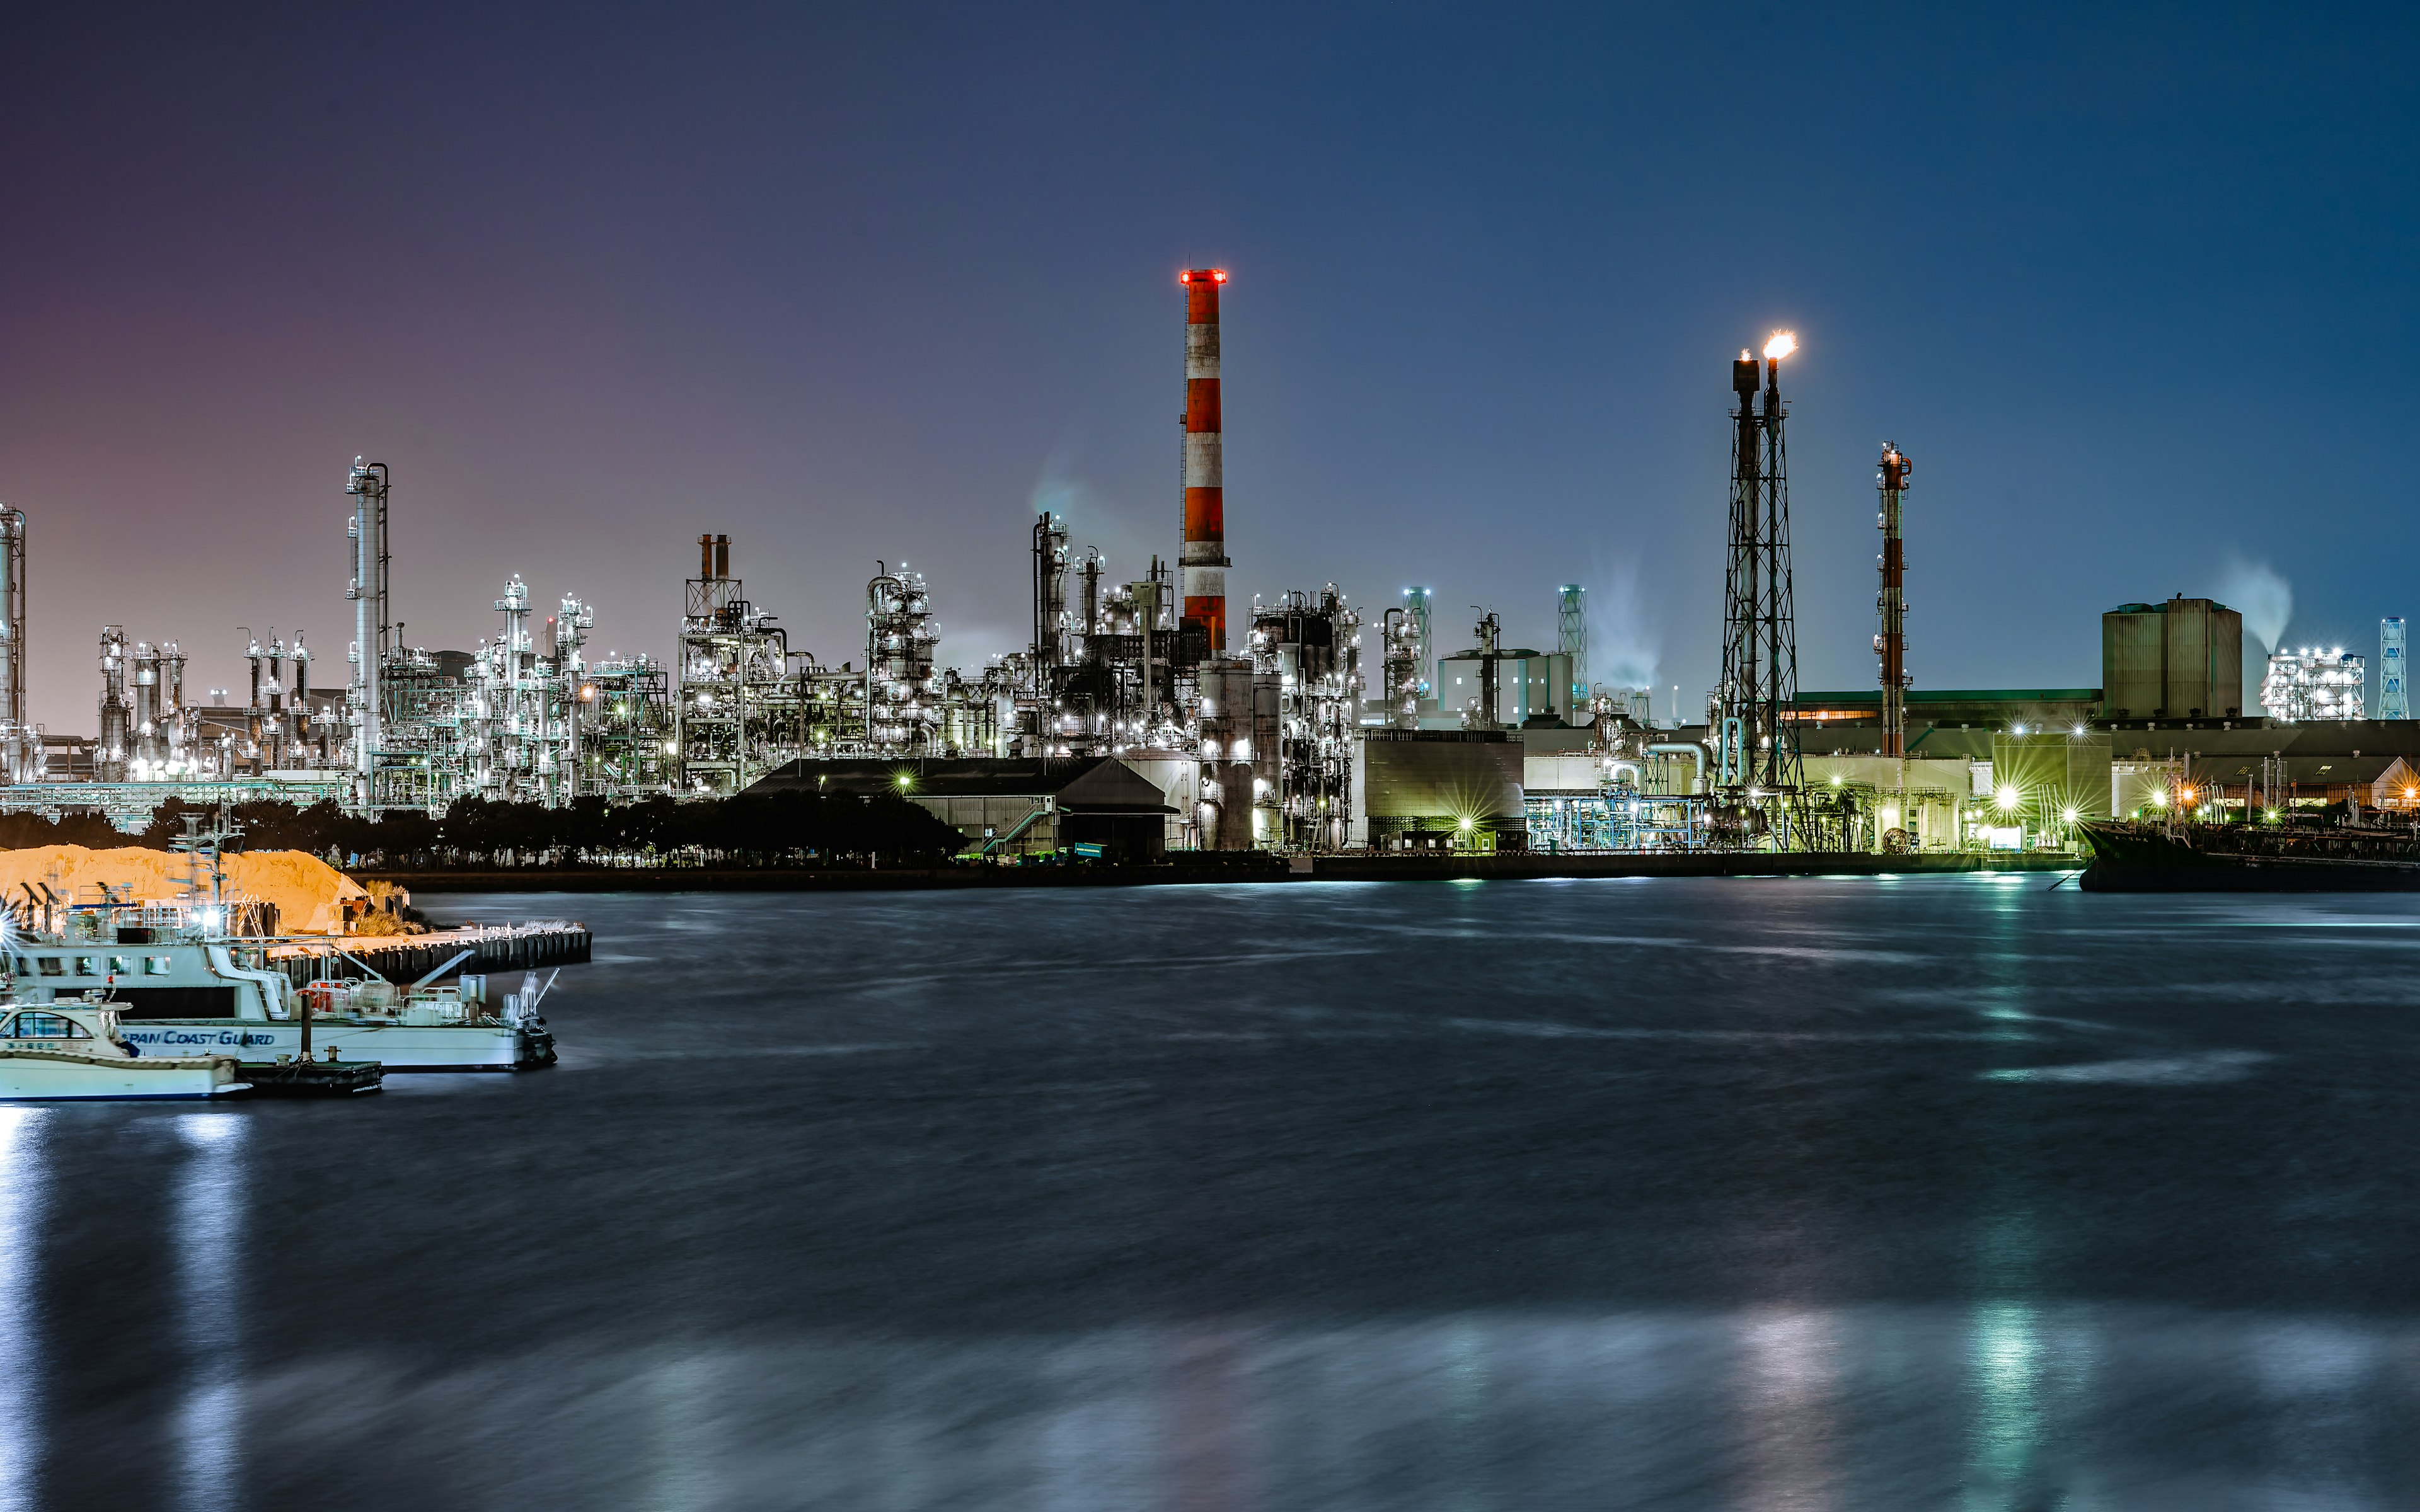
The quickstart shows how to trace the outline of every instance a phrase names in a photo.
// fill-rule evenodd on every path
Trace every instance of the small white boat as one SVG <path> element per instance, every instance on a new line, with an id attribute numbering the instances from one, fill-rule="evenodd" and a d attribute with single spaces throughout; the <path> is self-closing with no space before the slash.
<path id="1" fill-rule="evenodd" d="M 194 1099 L 246 1091 L 236 1057 L 226 1055 L 163 1056 L 142 1053 L 122 1037 L 116 1010 L 95 1002 L 53 1001 L 39 1004 L 11 1002 L 0 1007 L 0 1100 Z"/>
<path id="2" fill-rule="evenodd" d="M 452 986 L 318 980 L 299 990 L 266 960 L 270 940 L 220 936 L 198 909 L 177 905 L 78 904 L 67 907 L 54 931 L 17 930 L 8 935 L 5 964 L 23 1000 L 74 1003 L 89 994 L 103 993 L 123 1015 L 126 1038 L 146 1056 L 226 1054 L 253 1062 L 315 1057 L 334 1047 L 344 1059 L 381 1062 L 386 1072 L 513 1072 L 552 1065 L 556 1058 L 553 1037 L 535 1007 L 543 993 L 533 984 L 491 1005 L 486 976 L 465 976 Z M 306 995 L 312 1021 L 306 1048 L 302 1022 Z"/>

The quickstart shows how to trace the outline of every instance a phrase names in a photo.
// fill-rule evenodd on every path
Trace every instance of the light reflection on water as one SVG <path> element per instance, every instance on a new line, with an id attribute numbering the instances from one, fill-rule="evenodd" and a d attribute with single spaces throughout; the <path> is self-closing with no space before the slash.
<path id="1" fill-rule="evenodd" d="M 766 1506 L 1151 1508 L 1193 1512 L 1581 1507 L 1805 1509 L 1950 1504 L 1973 1507 L 2230 1505 L 2206 1432 L 2282 1435 L 2242 1505 L 2407 1506 L 2396 1477 L 2365 1473 L 2358 1446 L 2401 1429 L 2396 1402 L 2416 1388 L 2413 1329 L 2381 1339 L 2335 1321 L 2006 1303 L 1969 1311 L 1873 1307 L 1655 1313 L 1565 1319 L 1473 1316 L 1332 1328 L 1228 1325 L 1000 1340 L 841 1336 L 730 1342 L 677 1358 L 560 1350 L 434 1375 L 356 1358 L 336 1374 L 305 1365 L 272 1367 L 256 1381 L 253 1461 L 274 1486 L 278 1464 L 334 1458 L 412 1464 L 445 1506 L 507 1508 L 566 1482 L 593 1492 L 561 1504 L 692 1510 Z M 1726 1446 L 1702 1435 L 1729 1405 L 1738 1427 Z"/>
<path id="2" fill-rule="evenodd" d="M 532 1077 L 406 1079 L 362 1104 L 266 1103 L 178 1119 L 95 1107 L 21 1116 L 0 1180 L 1 1446 L 19 1504 L 392 1509 L 1139 1508 L 1166 1512 L 1591 1508 L 2355 1508 L 2420 1506 L 2420 931 L 2376 928 L 2347 954 L 2345 921 L 2393 922 L 2409 903 L 2331 901 L 2305 936 L 2238 901 L 2113 899 L 1982 879 L 1871 882 L 1146 889 L 1083 895 L 485 899 L 489 917 L 585 916 L 619 959 L 566 973 L 550 1004 L 565 1064 Z"/>
<path id="3" fill-rule="evenodd" d="M 48 1168 L 43 1137 L 44 1109 L 0 1104 L 0 1512 L 19 1512 L 38 1506 L 39 1466 L 44 1441 L 46 1382 L 40 1332 L 39 1242 Z"/>
<path id="4" fill-rule="evenodd" d="M 1746 1315 L 1741 1322 L 1744 1397 L 1742 1431 L 1749 1470 L 1738 1504 L 1799 1512 L 1821 1512 L 1834 1505 L 1832 1456 L 1837 1430 L 1834 1372 L 1838 1347 L 1831 1318 L 1823 1311 L 1759 1309 Z"/>
<path id="5" fill-rule="evenodd" d="M 175 1127 L 188 1152 L 173 1189 L 170 1233 L 176 1286 L 174 1310 L 185 1356 L 185 1387 L 175 1413 L 177 1504 L 192 1512 L 212 1512 L 240 1504 L 242 1459 L 241 1289 L 245 1268 L 240 1243 L 245 1202 L 243 1157 L 247 1127 L 242 1116 L 230 1113 L 179 1115 Z"/>

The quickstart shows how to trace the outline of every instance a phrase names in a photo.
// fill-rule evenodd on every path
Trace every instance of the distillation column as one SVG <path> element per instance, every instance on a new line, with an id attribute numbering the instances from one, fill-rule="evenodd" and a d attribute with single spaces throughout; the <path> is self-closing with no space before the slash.
<path id="1" fill-rule="evenodd" d="M 1223 467 L 1220 390 L 1219 290 L 1229 276 L 1220 270 L 1190 270 L 1179 276 L 1187 295 L 1183 470 L 1184 497 L 1181 562 L 1182 624 L 1205 630 L 1208 655 L 1216 657 L 1227 652 L 1225 569 L 1230 563 L 1223 546 Z"/>
<path id="2" fill-rule="evenodd" d="M 361 810 L 377 806 L 377 756 L 383 736 L 382 670 L 390 636 L 387 532 L 389 475 L 386 464 L 365 464 L 357 457 L 346 488 L 354 509 L 348 530 L 351 538 L 351 580 L 347 596 L 355 604 L 355 635 L 348 702 L 351 706 L 354 751 L 353 807 Z"/>
<path id="3" fill-rule="evenodd" d="M 1877 523 L 1884 536 L 1878 611 L 1881 626 L 1873 643 L 1880 658 L 1883 754 L 1893 759 L 1906 756 L 1904 694 L 1908 682 L 1904 667 L 1904 611 L 1901 521 L 1902 497 L 1913 464 L 1887 441 L 1879 463 L 1880 513 Z"/>
<path id="4" fill-rule="evenodd" d="M 26 522 L 23 510 L 0 505 L 0 782 L 18 783 L 39 780 L 39 739 L 28 721 L 25 687 L 24 561 Z"/>

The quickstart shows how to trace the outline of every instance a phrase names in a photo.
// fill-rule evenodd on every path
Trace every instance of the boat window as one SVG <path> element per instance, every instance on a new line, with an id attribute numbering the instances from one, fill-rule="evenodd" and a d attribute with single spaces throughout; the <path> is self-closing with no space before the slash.
<path id="1" fill-rule="evenodd" d="M 47 956 L 38 958 L 40 975 L 53 977 L 65 975 L 65 963 L 63 958 Z"/>
<path id="2" fill-rule="evenodd" d="M 75 974 L 81 977 L 97 977 L 101 975 L 101 958 L 94 956 L 80 956 L 76 958 Z"/>
<path id="3" fill-rule="evenodd" d="M 171 974 L 173 965 L 172 957 L 162 955 L 150 955 L 143 958 L 143 974 L 148 976 L 163 976 Z"/>
<path id="4" fill-rule="evenodd" d="M 35 1011 L 19 1012 L 9 1027 L 8 1037 L 19 1040 L 39 1039 L 60 1040 L 92 1038 L 89 1031 L 63 1015 Z"/>
<path id="5" fill-rule="evenodd" d="M 109 971 L 114 976 L 127 976 L 134 974 L 134 967 L 131 957 L 119 955 L 109 957 Z"/>

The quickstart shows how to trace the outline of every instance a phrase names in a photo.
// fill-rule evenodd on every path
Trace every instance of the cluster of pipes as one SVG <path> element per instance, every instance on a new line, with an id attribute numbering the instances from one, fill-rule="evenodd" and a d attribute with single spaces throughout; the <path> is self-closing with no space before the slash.
<path id="1" fill-rule="evenodd" d="M 266 647 L 246 629 L 249 687 L 241 712 L 229 714 L 221 703 L 202 708 L 187 702 L 184 688 L 185 658 L 176 642 L 129 641 L 122 626 L 109 625 L 100 637 L 99 734 L 94 750 L 95 780 L 108 782 L 228 779 L 243 771 L 288 770 L 324 764 L 342 729 L 324 716 L 314 720 L 309 694 L 310 653 L 298 633 L 290 648 L 273 631 Z"/>
<path id="2" fill-rule="evenodd" d="M 884 756 L 923 759 L 998 753 L 1002 709 L 1010 698 L 1010 672 L 998 665 L 973 675 L 937 667 L 930 594 L 922 574 L 879 563 L 866 589 L 866 637 L 862 668 L 823 666 L 809 654 L 792 651 L 778 619 L 747 600 L 742 580 L 730 574 L 729 536 L 710 534 L 700 536 L 700 574 L 688 581 L 671 703 L 674 722 L 664 748 L 671 758 L 663 791 L 695 794 L 737 793 L 782 764 L 798 760 Z"/>
<path id="3" fill-rule="evenodd" d="M 516 575 L 496 602 L 504 631 L 467 655 L 407 646 L 391 610 L 388 468 L 357 459 L 346 484 L 352 635 L 343 689 L 313 689 L 302 637 L 250 641 L 251 684 L 240 708 L 187 702 L 180 653 L 105 631 L 96 779 L 109 782 L 306 778 L 357 810 L 440 809 L 467 797 L 560 804 L 578 796 L 737 793 L 786 762 L 837 758 L 1120 757 L 1160 785 L 1193 846 L 1341 848 L 1347 837 L 1362 693 L 1360 615 L 1334 586 L 1254 604 L 1239 646 L 1231 650 L 1225 572 L 1218 306 L 1225 272 L 1190 269 L 1180 278 L 1187 299 L 1180 551 L 1130 581 L 1113 581 L 1098 550 L 1072 551 L 1065 521 L 1046 512 L 1032 529 L 1033 635 L 1027 648 L 970 672 L 939 666 L 931 593 L 922 574 L 882 563 L 866 587 L 864 661 L 830 667 L 791 648 L 777 618 L 751 603 L 731 569 L 729 536 L 703 534 L 673 661 L 585 657 L 595 612 L 574 595 L 535 627 L 529 587 Z M 1431 647 L 1425 590 L 1413 604 L 1386 613 L 1381 699 L 1390 723 L 1418 724 Z M 23 516 L 0 511 L 10 566 L 0 585 L 0 651 L 21 682 Z M 21 696 L 0 712 L 0 765 L 23 720 Z"/>
<path id="4" fill-rule="evenodd" d="M 392 611 L 388 538 L 389 471 L 384 465 L 357 460 L 346 486 L 354 510 L 348 527 L 352 571 L 347 597 L 355 605 L 355 637 L 347 656 L 351 671 L 342 706 L 340 746 L 319 752 L 326 764 L 349 771 L 348 802 L 357 810 L 411 809 L 436 811 L 465 798 L 560 805 L 586 792 L 631 797 L 661 787 L 664 673 L 644 656 L 591 667 L 583 655 L 595 610 L 567 594 L 538 633 L 532 631 L 530 589 L 516 574 L 493 607 L 505 620 L 502 633 L 463 657 L 406 645 Z"/>

